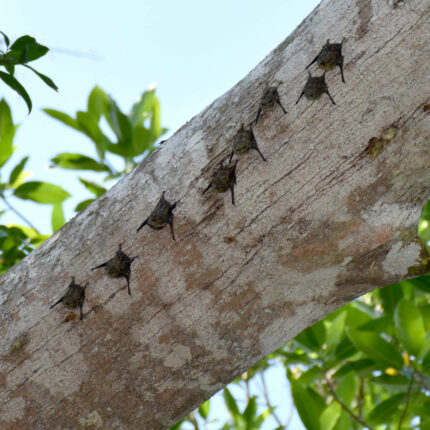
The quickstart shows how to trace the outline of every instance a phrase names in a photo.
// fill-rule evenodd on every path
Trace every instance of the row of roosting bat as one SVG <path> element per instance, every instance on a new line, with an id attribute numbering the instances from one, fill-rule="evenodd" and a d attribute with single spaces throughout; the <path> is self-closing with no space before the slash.
<path id="1" fill-rule="evenodd" d="M 237 159 L 234 164 L 230 164 L 234 154 L 241 155 L 254 148 L 262 159 L 266 161 L 257 144 L 252 127 L 253 123 L 257 123 L 262 113 L 271 112 L 278 104 L 286 115 L 287 113 L 280 100 L 277 87 L 267 87 L 261 99 L 256 119 L 250 124 L 249 130 L 242 125 L 233 139 L 233 147 L 228 166 L 221 165 L 214 174 L 212 180 L 202 194 L 210 190 L 217 193 L 223 193 L 230 190 L 233 205 L 235 204 L 234 195 L 234 186 L 236 182 L 236 173 Z M 320 52 L 306 68 L 315 63 L 324 71 L 323 75 L 313 77 L 310 72 L 307 81 L 296 103 L 304 96 L 311 100 L 319 99 L 325 92 L 333 104 L 336 104 L 330 94 L 325 79 L 325 71 L 340 67 L 342 81 L 344 83 L 342 47 L 343 43 L 330 43 L 328 39 Z M 165 192 L 163 192 L 158 204 L 143 223 L 138 227 L 137 232 L 146 225 L 156 230 L 163 229 L 168 223 L 171 231 L 172 239 L 175 240 L 173 225 L 173 212 L 178 202 L 171 204 L 165 198 Z M 131 294 L 130 283 L 131 264 L 138 256 L 131 258 L 123 252 L 120 245 L 113 258 L 91 269 L 92 270 L 104 268 L 106 275 L 111 278 L 125 278 L 127 282 L 128 293 Z M 74 276 L 64 296 L 51 306 L 51 308 L 61 303 L 68 309 L 80 308 L 80 319 L 83 319 L 83 307 L 87 283 L 83 286 L 76 284 Z"/>

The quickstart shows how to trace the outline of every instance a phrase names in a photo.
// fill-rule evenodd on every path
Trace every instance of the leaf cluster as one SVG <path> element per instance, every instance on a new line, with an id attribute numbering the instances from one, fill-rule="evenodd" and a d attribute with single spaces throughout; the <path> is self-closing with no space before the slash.
<path id="1" fill-rule="evenodd" d="M 120 178 L 135 168 L 140 161 L 155 149 L 157 140 L 167 130 L 161 126 L 161 112 L 159 99 L 155 94 L 155 90 L 145 91 L 133 106 L 127 115 L 122 112 L 115 100 L 96 85 L 88 96 L 87 111 L 78 111 L 74 117 L 54 109 L 43 109 L 48 115 L 87 137 L 93 145 L 97 158 L 78 153 L 62 152 L 51 159 L 51 166 L 69 170 L 86 171 L 102 174 L 104 182 Z M 79 212 L 103 194 L 107 190 L 104 186 L 88 179 L 80 178 L 82 184 L 94 197 L 81 201 L 74 210 Z M 114 167 L 119 164 L 123 164 L 121 168 Z"/>
<path id="2" fill-rule="evenodd" d="M 19 65 L 31 70 L 50 87 L 56 91 L 59 90 L 52 79 L 38 71 L 28 64 L 38 59 L 46 54 L 49 50 L 46 46 L 39 44 L 36 39 L 28 35 L 21 36 L 11 45 L 9 38 L 4 32 L 0 31 L 0 33 L 3 37 L 6 47 L 6 51 L 0 50 L 0 66 L 4 67 L 6 71 L 0 71 L 0 79 L 8 86 L 19 94 L 23 99 L 27 105 L 29 112 L 31 112 L 32 106 L 32 101 L 27 91 L 15 76 L 15 67 Z"/>
<path id="3" fill-rule="evenodd" d="M 24 171 L 28 157 L 22 158 L 11 170 L 8 176 L 3 173 L 6 165 L 17 147 L 13 145 L 13 140 L 18 127 L 13 121 L 10 109 L 5 100 L 1 98 L 0 103 L 0 200 L 5 205 L 5 210 L 1 211 L 0 216 L 7 210 L 18 213 L 11 204 L 9 199 L 14 198 L 22 200 L 30 200 L 37 203 L 52 205 L 53 209 L 52 218 L 54 232 L 64 224 L 64 216 L 62 206 L 62 202 L 70 196 L 68 192 L 57 185 L 40 181 L 28 181 L 29 174 Z M 29 227 L 16 225 L 12 226 L 0 226 L 1 231 L 0 248 L 0 273 L 2 273 L 19 261 L 28 253 L 49 236 L 41 235 L 25 216 L 20 215 Z"/>

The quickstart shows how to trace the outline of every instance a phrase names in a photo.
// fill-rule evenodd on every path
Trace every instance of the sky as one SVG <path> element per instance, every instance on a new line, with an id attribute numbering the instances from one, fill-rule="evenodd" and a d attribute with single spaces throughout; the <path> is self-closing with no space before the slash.
<path id="1" fill-rule="evenodd" d="M 2 178 L 8 177 L 9 170 L 27 155 L 31 156 L 25 170 L 32 172 L 32 180 L 43 180 L 60 185 L 75 196 L 65 202 L 66 219 L 70 219 L 77 202 L 90 197 L 78 182 L 76 173 L 49 168 L 49 160 L 60 152 L 78 152 L 94 157 L 93 147 L 84 136 L 62 125 L 42 112 L 42 108 L 52 108 L 74 115 L 79 110 L 85 110 L 88 94 L 97 84 L 115 99 L 123 111 L 127 112 L 143 91 L 154 85 L 161 102 L 162 125 L 169 129 L 167 137 L 238 82 L 273 49 L 286 38 L 317 5 L 320 0 L 219 0 L 215 2 L 205 2 L 194 0 L 173 1 L 101 0 L 76 0 L 68 2 L 55 0 L 2 0 L 0 28 L 12 41 L 25 34 L 35 37 L 38 42 L 51 48 L 49 54 L 32 64 L 36 69 L 52 78 L 59 88 L 58 94 L 45 85 L 30 71 L 17 69 L 17 76 L 29 92 L 33 102 L 33 112 L 28 116 L 25 103 L 4 85 L 0 85 L 0 98 L 4 97 L 11 107 L 14 121 L 20 123 L 14 143 L 18 148 L 2 173 Z M 50 233 L 50 208 L 28 202 L 13 201 L 14 205 L 31 219 L 41 232 Z M 2 222 L 19 222 L 11 214 L 2 217 Z M 81 177 L 97 180 L 95 176 L 82 172 Z M 295 423 L 290 429 L 304 428 Z"/>

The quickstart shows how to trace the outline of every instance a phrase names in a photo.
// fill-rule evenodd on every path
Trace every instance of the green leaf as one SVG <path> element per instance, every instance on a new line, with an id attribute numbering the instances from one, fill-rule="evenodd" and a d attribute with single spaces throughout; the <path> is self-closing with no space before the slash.
<path id="1" fill-rule="evenodd" d="M 106 148 L 108 151 L 114 154 L 124 157 L 133 157 L 137 155 L 134 150 L 131 144 L 125 144 L 119 143 L 117 144 L 109 143 Z"/>
<path id="2" fill-rule="evenodd" d="M 420 422 L 420 426 L 419 429 L 422 430 L 430 430 L 430 420 L 424 420 Z"/>
<path id="3" fill-rule="evenodd" d="M 252 396 L 249 400 L 248 404 L 244 411 L 242 415 L 246 422 L 248 424 L 252 426 L 253 422 L 256 417 L 257 409 L 257 405 L 255 396 Z"/>
<path id="4" fill-rule="evenodd" d="M 366 420 L 369 424 L 376 425 L 381 424 L 385 424 L 393 422 L 393 415 L 398 409 L 399 405 L 404 403 L 405 396 L 404 392 L 400 394 L 397 394 L 379 403 L 369 414 Z"/>
<path id="5" fill-rule="evenodd" d="M 106 109 L 108 105 L 108 97 L 106 93 L 102 89 L 97 86 L 95 86 L 91 92 L 88 98 L 87 109 L 89 113 L 90 113 L 99 121 L 102 114 Z"/>
<path id="6" fill-rule="evenodd" d="M 56 119 L 66 125 L 73 128 L 78 131 L 81 131 L 78 121 L 67 114 L 53 109 L 43 109 L 44 112 L 53 118 Z"/>
<path id="7" fill-rule="evenodd" d="M 347 312 L 343 311 L 334 319 L 326 330 L 326 343 L 327 347 L 326 349 L 326 353 L 329 354 L 336 348 L 344 334 L 344 330 Z"/>
<path id="8" fill-rule="evenodd" d="M 393 318 L 391 314 L 383 315 L 380 317 L 373 318 L 373 319 L 358 327 L 360 330 L 369 331 L 380 333 L 384 332 L 388 334 L 388 332 L 393 333 L 394 329 Z"/>
<path id="9" fill-rule="evenodd" d="M 78 111 L 76 116 L 79 124 L 80 130 L 86 134 L 95 144 L 99 157 L 103 160 L 106 149 L 109 144 L 109 140 L 102 132 L 98 124 L 97 118 L 90 113 L 81 111 Z"/>
<path id="10" fill-rule="evenodd" d="M 347 329 L 347 333 L 356 348 L 364 353 L 374 361 L 379 362 L 388 367 L 393 367 L 399 369 L 403 368 L 403 360 L 399 351 L 391 344 L 384 339 L 379 334 L 369 331 L 363 331 L 356 329 Z"/>
<path id="11" fill-rule="evenodd" d="M 11 64 L 3 64 L 3 65 L 6 69 L 10 75 L 14 75 L 15 70 L 15 66 Z"/>
<path id="12" fill-rule="evenodd" d="M 305 385 L 309 385 L 313 383 L 316 379 L 321 379 L 323 372 L 321 368 L 317 365 L 315 365 L 310 368 L 300 375 L 299 380 L 301 384 Z"/>
<path id="13" fill-rule="evenodd" d="M 349 430 L 351 429 L 350 424 L 351 426 L 351 418 L 349 414 L 346 411 L 342 410 L 341 413 L 341 415 L 334 428 L 334 430 Z"/>
<path id="14" fill-rule="evenodd" d="M 430 238 L 430 200 L 427 200 L 422 209 L 420 218 L 418 226 L 418 235 L 426 246 L 427 249 L 429 249 L 428 242 L 429 244 Z"/>
<path id="15" fill-rule="evenodd" d="M 198 412 L 203 419 L 207 419 L 210 409 L 210 401 L 209 399 L 202 404 L 201 404 L 199 408 L 198 407 Z"/>
<path id="16" fill-rule="evenodd" d="M 345 324 L 346 324 L 346 327 L 354 328 L 362 325 L 371 320 L 372 318 L 368 313 L 364 312 L 356 307 L 355 308 L 355 302 L 351 305 L 354 305 L 354 306 L 348 306 L 348 311 Z"/>
<path id="17" fill-rule="evenodd" d="M 30 98 L 27 92 L 21 84 L 11 75 L 7 73 L 0 71 L 0 79 L 15 91 L 23 98 L 27 105 L 30 114 L 32 107 L 32 103 Z"/>
<path id="18" fill-rule="evenodd" d="M 224 401 L 226 405 L 227 408 L 231 414 L 235 421 L 239 420 L 241 416 L 239 409 L 235 400 L 228 389 L 224 387 L 223 393 Z"/>
<path id="19" fill-rule="evenodd" d="M 424 357 L 422 362 L 423 370 L 427 372 L 429 372 L 430 370 L 430 350 Z"/>
<path id="20" fill-rule="evenodd" d="M 182 420 L 180 421 L 173 426 L 168 429 L 170 430 L 178 430 L 180 429 L 182 424 L 183 424 L 185 420 Z"/>
<path id="21" fill-rule="evenodd" d="M 410 380 L 407 376 L 400 374 L 391 375 L 383 374 L 369 379 L 369 383 L 373 386 L 379 386 L 383 387 L 389 391 L 406 391 Z"/>
<path id="22" fill-rule="evenodd" d="M 355 394 L 357 390 L 358 383 L 356 375 L 354 372 L 350 372 L 344 376 L 340 381 L 337 386 L 335 390 L 336 394 L 341 398 L 346 405 L 350 407 L 355 398 Z"/>
<path id="23" fill-rule="evenodd" d="M 79 181 L 92 193 L 99 197 L 105 193 L 107 189 L 98 184 L 92 181 L 87 180 L 80 178 L 79 177 Z"/>
<path id="24" fill-rule="evenodd" d="M 41 57 L 46 54 L 49 50 L 47 47 L 40 44 L 31 36 L 26 35 L 19 38 L 10 46 L 10 50 L 7 55 L 11 54 L 11 57 L 23 63 L 33 61 Z"/>
<path id="25" fill-rule="evenodd" d="M 75 212 L 78 212 L 82 210 L 88 206 L 89 205 L 97 199 L 88 199 L 79 203 L 75 208 Z"/>
<path id="26" fill-rule="evenodd" d="M 152 134 L 154 142 L 161 136 L 161 109 L 159 100 L 156 96 L 154 99 L 152 117 L 151 116 L 150 130 Z"/>
<path id="27" fill-rule="evenodd" d="M 335 355 L 337 360 L 344 360 L 356 354 L 357 354 L 357 350 L 353 344 L 348 337 L 344 336 L 342 339 L 335 349 Z"/>
<path id="28" fill-rule="evenodd" d="M 287 375 L 290 382 L 293 399 L 297 410 L 304 425 L 308 430 L 322 430 L 319 424 L 319 418 L 325 408 L 325 402 L 312 388 L 308 387 L 305 388 L 301 383 L 294 378 L 290 370 L 287 368 Z"/>
<path id="29" fill-rule="evenodd" d="M 400 341 L 409 353 L 415 356 L 418 356 L 423 346 L 426 333 L 422 316 L 420 310 L 415 305 L 413 301 L 406 299 L 401 299 L 397 305 L 394 314 L 394 320 L 398 335 Z"/>
<path id="30" fill-rule="evenodd" d="M 423 319 L 424 324 L 426 332 L 430 332 L 430 303 L 427 303 L 419 308 L 421 312 Z"/>
<path id="31" fill-rule="evenodd" d="M 14 151 L 13 140 L 16 130 L 18 126 L 13 124 L 10 108 L 4 99 L 0 99 L 0 167 L 2 167 L 8 160 Z"/>
<path id="32" fill-rule="evenodd" d="M 413 285 L 414 288 L 418 288 L 426 293 L 430 293 L 430 275 L 425 275 L 412 279 L 408 279 L 407 282 Z M 402 285 L 404 282 L 406 281 L 402 281 Z"/>
<path id="33" fill-rule="evenodd" d="M 39 203 L 46 204 L 53 204 L 60 203 L 66 199 L 70 197 L 70 194 L 59 186 L 50 183 L 35 181 L 27 182 L 23 184 L 16 189 L 13 194 L 17 197 L 26 200 L 32 200 Z"/>
<path id="34" fill-rule="evenodd" d="M 349 362 L 348 362 L 339 368 L 337 372 L 332 376 L 335 378 L 339 378 L 351 372 L 355 373 L 359 376 L 364 376 L 375 370 L 377 366 L 374 361 L 368 358 L 358 360 Z"/>
<path id="35" fill-rule="evenodd" d="M 149 117 L 151 112 L 152 112 L 155 95 L 155 90 L 150 90 L 144 92 L 141 97 L 132 108 L 129 117 L 131 123 L 133 128 L 134 128 L 138 125 L 142 124 L 145 119 Z"/>
<path id="36" fill-rule="evenodd" d="M 58 203 L 53 205 L 51 220 L 52 229 L 54 233 L 60 229 L 65 223 L 65 219 L 62 204 Z"/>
<path id="37" fill-rule="evenodd" d="M 326 332 L 325 327 L 323 321 L 320 321 L 309 327 L 294 338 L 294 340 L 309 349 L 313 351 L 320 352 L 323 344 L 325 343 L 326 337 Z"/>
<path id="38" fill-rule="evenodd" d="M 395 308 L 397 304 L 404 296 L 402 287 L 400 283 L 399 283 L 383 288 L 376 290 L 376 293 L 379 298 L 381 302 L 385 312 L 392 314 L 394 313 Z"/>
<path id="39" fill-rule="evenodd" d="M 26 65 L 24 66 L 30 69 L 35 73 L 50 87 L 56 91 L 58 91 L 58 87 L 56 85 L 52 80 L 52 79 L 45 75 L 39 72 L 30 66 Z"/>
<path id="40" fill-rule="evenodd" d="M 108 103 L 107 118 L 108 122 L 118 139 L 119 143 L 126 146 L 130 146 L 131 143 L 132 129 L 131 123 L 127 117 L 121 111 L 114 100 L 110 96 L 108 99 Z"/>
<path id="41" fill-rule="evenodd" d="M 260 429 L 262 425 L 263 422 L 272 414 L 275 409 L 275 407 L 270 407 L 262 412 L 254 421 L 254 425 L 256 426 L 256 429 Z M 277 427 L 275 430 L 284 430 L 284 428 L 282 425 L 281 427 Z"/>
<path id="42" fill-rule="evenodd" d="M 332 402 L 322 413 L 319 418 L 320 428 L 326 430 L 332 430 L 335 426 L 341 415 L 341 407 L 339 403 Z"/>
<path id="43" fill-rule="evenodd" d="M 110 168 L 104 164 L 98 162 L 92 158 L 81 154 L 73 153 L 60 153 L 55 157 L 51 159 L 52 164 L 65 169 L 80 170 L 89 170 L 99 172 L 104 171 L 111 172 Z"/>
<path id="44" fill-rule="evenodd" d="M 13 186 L 17 180 L 21 172 L 22 172 L 29 157 L 27 156 L 26 156 L 15 166 L 10 175 L 9 180 L 9 185 Z"/>
<path id="45" fill-rule="evenodd" d="M 155 141 L 152 138 L 151 132 L 142 125 L 137 125 L 133 131 L 132 140 L 133 156 L 141 155 L 146 151 L 152 152 L 155 149 L 154 144 Z"/>
<path id="46" fill-rule="evenodd" d="M 418 358 L 422 360 L 425 356 L 426 358 L 427 353 L 430 352 L 430 332 L 427 332 L 427 334 L 422 347 L 419 354 Z"/>
<path id="47" fill-rule="evenodd" d="M 7 47 L 9 47 L 10 42 L 8 37 L 4 32 L 0 31 L 0 35 L 1 34 L 3 35 L 6 46 Z"/>

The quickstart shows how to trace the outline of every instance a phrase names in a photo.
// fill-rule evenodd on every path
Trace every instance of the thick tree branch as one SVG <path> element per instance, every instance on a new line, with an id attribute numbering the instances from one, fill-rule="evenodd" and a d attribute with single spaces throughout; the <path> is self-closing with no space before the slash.
<path id="1" fill-rule="evenodd" d="M 430 4 L 421 0 L 411 0 L 394 8 L 388 0 L 324 0 L 300 27 L 233 88 L 190 121 L 137 168 L 0 279 L 0 428 L 7 429 L 63 428 L 166 429 L 223 386 L 312 323 L 362 293 L 426 271 L 420 264 L 420 246 L 416 241 L 416 227 L 422 205 L 430 193 L 430 116 L 424 107 L 430 103 Z M 266 162 L 254 151 L 239 157 L 234 205 L 229 194 L 203 193 L 220 162 L 231 155 L 233 137 L 242 125 L 254 121 L 265 86 L 279 84 L 279 96 L 287 114 L 279 107 L 261 115 L 253 131 Z M 327 40 L 338 43 L 344 38 L 345 84 L 337 69 L 326 74 L 326 83 L 337 105 L 332 105 L 326 94 L 314 103 L 304 98 L 294 105 L 307 79 L 306 67 Z M 83 321 L 66 321 L 67 310 L 49 306 L 64 293 L 73 275 L 80 286 L 88 281 Z M 175 243 L 168 228 L 157 231 L 146 227 L 136 233 L 164 192 L 169 201 L 181 200 L 175 211 Z M 124 279 L 109 279 L 102 270 L 90 272 L 90 268 L 113 257 L 120 243 L 126 255 L 141 257 L 132 264 L 130 297 Z M 314 75 L 322 74 L 314 63 L 310 69 Z"/>

